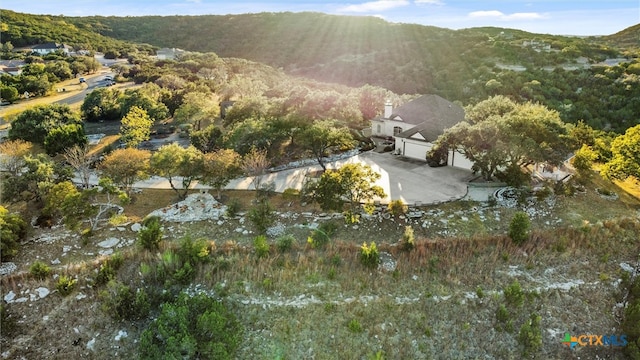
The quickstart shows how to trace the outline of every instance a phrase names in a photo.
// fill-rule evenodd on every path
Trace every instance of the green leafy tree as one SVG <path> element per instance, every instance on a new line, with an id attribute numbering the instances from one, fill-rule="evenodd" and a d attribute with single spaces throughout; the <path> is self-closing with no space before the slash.
<path id="1" fill-rule="evenodd" d="M 220 198 L 220 191 L 225 186 L 233 179 L 241 174 L 240 166 L 242 159 L 238 153 L 230 149 L 222 149 L 210 153 L 204 154 L 204 166 L 202 178 L 204 183 L 211 185 L 216 189 L 218 198 Z"/>
<path id="2" fill-rule="evenodd" d="M 201 124 L 203 120 L 213 120 L 219 116 L 219 100 L 218 96 L 212 93 L 192 92 L 188 92 L 184 97 L 182 105 L 175 111 L 174 120 L 180 123 L 189 123 L 193 125 L 196 130 L 201 130 Z"/>
<path id="3" fill-rule="evenodd" d="M 15 101 L 19 100 L 19 94 L 17 89 L 13 86 L 5 85 L 1 85 L 0 88 L 0 97 L 2 101 L 6 101 L 10 103 L 14 103 Z"/>
<path id="4" fill-rule="evenodd" d="M 20 215 L 15 213 L 11 213 L 4 207 L 0 205 L 0 248 L 1 260 L 5 261 L 16 255 L 19 248 L 19 244 L 25 237 L 27 233 L 27 225 Z"/>
<path id="5" fill-rule="evenodd" d="M 345 164 L 337 170 L 329 170 L 324 173 L 316 184 L 312 185 L 310 190 L 312 198 L 325 210 L 341 210 L 344 201 L 350 204 L 351 211 L 355 211 L 357 205 L 363 202 L 370 201 L 377 197 L 382 198 L 386 196 L 382 188 L 373 184 L 380 178 L 380 174 L 373 171 L 371 167 L 359 164 Z"/>
<path id="6" fill-rule="evenodd" d="M 11 127 L 9 131 L 9 139 L 22 139 L 37 144 L 44 145 L 45 139 L 50 132 L 57 128 L 67 125 L 77 125 L 82 126 L 82 122 L 78 113 L 74 112 L 68 105 L 54 104 L 47 105 L 39 105 L 21 112 L 11 123 Z"/>
<path id="7" fill-rule="evenodd" d="M 204 159 L 202 152 L 192 146 L 185 148 L 176 143 L 172 143 L 163 146 L 156 152 L 152 156 L 150 160 L 151 169 L 153 173 L 168 179 L 171 187 L 176 193 L 180 199 L 184 199 L 186 196 L 192 183 L 203 175 Z M 181 188 L 176 185 L 179 180 L 181 184 Z"/>
<path id="8" fill-rule="evenodd" d="M 82 124 L 66 124 L 52 129 L 46 136 L 44 140 L 44 148 L 48 155 L 54 156 L 65 151 L 67 149 L 76 146 L 84 147 L 87 143 L 87 138 Z"/>
<path id="9" fill-rule="evenodd" d="M 150 166 L 150 159 L 151 155 L 149 151 L 129 148 L 118 149 L 105 156 L 99 167 L 103 175 L 113 180 L 114 183 L 122 187 L 125 191 L 127 195 L 130 195 L 133 184 L 138 181 L 149 178 Z"/>
<path id="10" fill-rule="evenodd" d="M 148 84 L 142 88 L 134 90 L 127 90 L 124 95 L 120 98 L 121 105 L 120 108 L 122 116 L 125 116 L 134 106 L 145 110 L 150 118 L 155 122 L 165 120 L 169 115 L 169 111 L 166 105 L 161 102 L 161 90 L 156 84 Z"/>
<path id="11" fill-rule="evenodd" d="M 307 128 L 301 131 L 298 135 L 299 143 L 313 154 L 322 168 L 326 171 L 326 166 L 323 161 L 323 157 L 327 155 L 327 150 L 334 148 L 352 148 L 354 144 L 353 139 L 349 131 L 346 127 L 336 127 L 335 121 L 329 120 L 317 121 Z"/>
<path id="12" fill-rule="evenodd" d="M 69 179 L 72 175 L 68 168 L 63 167 L 53 162 L 51 158 L 45 154 L 40 154 L 33 156 L 29 155 L 25 156 L 24 170 L 18 176 L 5 178 L 2 195 L 4 201 L 14 201 L 18 200 L 33 201 L 38 205 L 45 199 L 50 189 L 54 184 Z"/>
<path id="13" fill-rule="evenodd" d="M 149 140 L 151 129 L 153 122 L 146 111 L 136 106 L 133 106 L 122 120 L 120 129 L 121 139 L 127 147 L 137 147 L 141 142 Z"/>
<path id="14" fill-rule="evenodd" d="M 592 177 L 593 173 L 593 163 L 597 158 L 597 154 L 592 150 L 590 146 L 586 145 L 582 145 L 582 146 L 575 154 L 572 160 L 572 164 L 577 174 L 578 178 L 580 182 L 585 183 Z"/>
<path id="15" fill-rule="evenodd" d="M 86 96 L 80 108 L 83 118 L 87 121 L 91 122 L 93 121 L 106 120 L 106 121 L 119 119 L 121 115 L 121 108 L 120 100 L 122 96 L 119 90 L 112 88 L 100 88 L 92 91 Z"/>
<path id="16" fill-rule="evenodd" d="M 623 180 L 629 177 L 640 179 L 640 124 L 626 130 L 625 134 L 618 136 L 611 145 L 612 156 L 611 160 L 604 165 L 601 171 L 602 175 L 609 179 Z"/>
<path id="17" fill-rule="evenodd" d="M 201 130 L 195 130 L 190 132 L 190 136 L 191 144 L 198 149 L 204 153 L 208 153 L 213 151 L 221 147 L 222 141 L 222 132 L 219 128 L 214 125 L 210 125 L 205 128 Z"/>
<path id="18" fill-rule="evenodd" d="M 517 104 L 503 97 L 497 96 L 479 103 L 473 107 L 466 109 L 466 121 L 455 125 L 438 138 L 434 151 L 441 148 L 454 149 L 461 152 L 474 163 L 473 170 L 480 173 L 485 180 L 492 180 L 496 175 L 514 185 L 523 180 L 522 167 L 538 162 L 542 162 L 557 166 L 564 160 L 569 151 L 567 129 L 557 113 L 541 105 L 528 103 Z"/>

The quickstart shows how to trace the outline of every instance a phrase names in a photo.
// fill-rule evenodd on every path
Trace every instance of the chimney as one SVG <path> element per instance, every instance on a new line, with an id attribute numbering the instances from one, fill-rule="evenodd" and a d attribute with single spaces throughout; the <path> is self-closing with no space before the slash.
<path id="1" fill-rule="evenodd" d="M 393 106 L 390 100 L 387 100 L 385 103 L 384 114 L 384 118 L 388 119 L 391 117 L 393 110 Z"/>

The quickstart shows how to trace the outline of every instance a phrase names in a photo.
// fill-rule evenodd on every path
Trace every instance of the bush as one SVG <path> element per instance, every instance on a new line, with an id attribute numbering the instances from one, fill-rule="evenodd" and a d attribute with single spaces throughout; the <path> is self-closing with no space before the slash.
<path id="1" fill-rule="evenodd" d="M 155 216 L 147 218 L 143 222 L 143 227 L 140 231 L 138 235 L 138 243 L 144 248 L 148 250 L 154 250 L 159 248 L 159 244 L 162 238 L 162 232 L 160 224 L 160 218 Z"/>
<path id="2" fill-rule="evenodd" d="M 292 248 L 294 241 L 295 243 L 295 238 L 291 235 L 283 235 L 276 240 L 276 246 L 278 250 L 282 253 L 284 253 L 288 251 Z"/>
<path id="3" fill-rule="evenodd" d="M 36 261 L 30 266 L 29 270 L 30 274 L 35 278 L 41 280 L 43 280 L 50 274 L 51 270 L 49 266 L 44 263 L 40 261 Z"/>
<path id="4" fill-rule="evenodd" d="M 376 268 L 380 261 L 380 257 L 379 252 L 375 243 L 376 242 L 372 242 L 368 246 L 365 241 L 362 245 L 360 251 L 360 261 L 365 267 L 372 268 Z"/>
<path id="5" fill-rule="evenodd" d="M 540 324 L 541 320 L 540 316 L 534 313 L 532 313 L 529 318 L 521 327 L 518 337 L 518 341 L 523 347 L 523 356 L 528 357 L 534 353 L 539 351 L 542 347 L 542 332 Z"/>
<path id="6" fill-rule="evenodd" d="M 27 235 L 27 225 L 20 215 L 11 213 L 4 207 L 0 205 L 0 260 L 4 261 L 9 259 L 17 254 L 20 241 Z"/>
<path id="7" fill-rule="evenodd" d="M 627 306 L 624 311 L 622 325 L 621 323 L 622 333 L 627 335 L 628 344 L 625 348 L 625 351 L 629 358 L 634 359 L 640 359 L 640 276 L 637 275 L 632 277 L 629 273 L 624 273 L 621 285 L 623 293 L 626 293 Z"/>
<path id="8" fill-rule="evenodd" d="M 190 236 L 184 236 L 180 241 L 179 248 L 178 246 L 177 254 L 180 260 L 194 264 L 205 262 L 209 259 L 209 244 L 207 240 L 203 239 L 199 239 L 194 241 Z"/>
<path id="9" fill-rule="evenodd" d="M 401 249 L 406 251 L 410 251 L 414 249 L 415 247 L 415 240 L 414 231 L 412 227 L 408 225 L 409 226 L 405 226 L 405 230 L 404 231 L 401 243 Z"/>
<path id="10" fill-rule="evenodd" d="M 267 241 L 266 236 L 262 235 L 258 236 L 254 239 L 254 247 L 256 255 L 259 258 L 267 257 L 269 255 L 270 247 Z"/>
<path id="11" fill-rule="evenodd" d="M 77 280 L 71 277 L 65 276 L 66 275 L 61 275 L 58 279 L 56 286 L 57 291 L 63 296 L 66 296 L 70 294 L 73 290 L 77 282 Z"/>
<path id="12" fill-rule="evenodd" d="M 529 237 L 529 229 L 531 224 L 528 215 L 524 212 L 520 211 L 515 213 L 515 214 L 511 221 L 509 228 L 509 236 L 515 244 L 519 245 L 525 242 Z"/>
<path id="13" fill-rule="evenodd" d="M 359 333 L 363 332 L 363 330 L 362 326 L 358 320 L 356 319 L 352 319 L 347 325 L 349 330 L 354 333 Z"/>
<path id="14" fill-rule="evenodd" d="M 275 222 L 275 216 L 273 208 L 267 200 L 262 199 L 255 206 L 250 209 L 248 216 L 249 220 L 252 222 L 256 229 L 259 234 L 266 234 L 266 230 Z"/>
<path id="15" fill-rule="evenodd" d="M 321 248 L 327 245 L 335 233 L 337 229 L 336 223 L 330 221 L 320 224 L 318 228 L 312 231 L 310 236 L 308 237 L 307 241 L 312 248 Z"/>
<path id="16" fill-rule="evenodd" d="M 300 198 L 300 191 L 296 189 L 292 188 L 288 188 L 283 191 L 282 196 L 285 201 L 292 201 L 296 200 Z"/>
<path id="17" fill-rule="evenodd" d="M 233 314 L 220 302 L 205 295 L 190 296 L 183 294 L 173 303 L 165 303 L 161 305 L 160 315 L 143 332 L 140 339 L 138 351 L 140 359 L 178 359 L 191 358 L 214 359 L 232 359 L 242 339 L 242 327 Z"/>
<path id="18" fill-rule="evenodd" d="M 408 211 L 408 207 L 401 201 L 403 200 L 392 200 L 388 205 L 388 210 L 393 216 L 397 217 L 404 214 Z"/>
<path id="19" fill-rule="evenodd" d="M 507 303 L 513 306 L 519 307 L 523 305 L 525 298 L 525 294 L 522 289 L 518 281 L 514 279 L 514 282 L 508 286 L 504 288 L 503 292 Z"/>
<path id="20" fill-rule="evenodd" d="M 231 198 L 227 204 L 226 203 L 227 209 L 225 215 L 230 218 L 232 218 L 236 217 L 238 213 L 241 209 L 241 204 L 239 200 L 235 198 Z"/>
<path id="21" fill-rule="evenodd" d="M 150 309 L 150 304 L 145 290 L 140 288 L 135 291 L 121 282 L 115 281 L 109 281 L 105 290 L 101 291 L 99 295 L 102 302 L 102 310 L 117 320 L 139 320 L 147 317 Z"/>
<path id="22" fill-rule="evenodd" d="M 118 270 L 123 263 L 124 259 L 120 253 L 116 253 L 111 257 L 104 261 L 100 266 L 95 281 L 95 285 L 102 285 L 106 284 L 110 281 L 115 279 Z"/>

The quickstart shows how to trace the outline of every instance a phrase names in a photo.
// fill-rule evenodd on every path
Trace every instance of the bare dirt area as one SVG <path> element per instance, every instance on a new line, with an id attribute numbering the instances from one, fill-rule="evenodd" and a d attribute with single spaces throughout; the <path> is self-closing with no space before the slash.
<path id="1" fill-rule="evenodd" d="M 140 334 L 157 312 L 152 310 L 148 320 L 116 321 L 103 308 L 104 286 L 95 282 L 101 264 L 118 253 L 125 261 L 117 276 L 118 280 L 144 287 L 143 265 L 159 259 L 186 237 L 206 240 L 208 247 L 207 261 L 198 267 L 193 281 L 182 290 L 206 293 L 228 304 L 245 328 L 236 358 L 368 359 L 380 354 L 389 359 L 449 359 L 472 358 L 499 359 L 564 359 L 593 358 L 624 359 L 618 347 L 579 347 L 573 350 L 562 344 L 563 334 L 620 334 L 618 316 L 620 311 L 618 284 L 624 273 L 634 271 L 640 251 L 639 201 L 620 193 L 617 198 L 600 194 L 592 187 L 577 195 L 544 197 L 505 195 L 492 204 L 461 201 L 409 209 L 405 215 L 393 217 L 382 206 L 371 214 L 362 213 L 358 223 L 345 223 L 342 214 L 326 212 L 278 194 L 268 198 L 276 211 L 275 223 L 267 230 L 270 251 L 266 257 L 257 258 L 253 243 L 257 233 L 247 214 L 256 201 L 254 191 L 225 191 L 220 201 L 208 194 L 194 191 L 185 202 L 176 203 L 175 193 L 169 190 L 143 190 L 125 210 L 126 219 L 106 225 L 86 242 L 75 232 L 58 225 L 50 229 L 35 229 L 13 262 L 16 270 L 2 277 L 1 294 L 11 321 L 3 323 L 1 357 L 6 359 L 71 358 L 109 359 L 135 356 Z M 143 217 L 152 212 L 162 218 L 164 240 L 157 251 L 144 250 L 135 244 Z M 518 247 L 505 235 L 514 211 L 525 210 L 534 223 L 529 241 Z M 527 347 L 518 339 L 522 327 L 532 315 L 540 315 L 541 347 L 524 357 Z M 358 256 L 361 243 L 376 241 L 384 260 L 376 270 L 363 267 Z M 334 233 L 326 248 L 314 248 L 307 242 L 313 231 L 331 222 Z M 417 245 L 413 251 L 403 251 L 398 244 L 407 225 L 414 229 Z M 51 275 L 40 281 L 29 274 L 29 268 L 37 259 L 52 267 Z M 78 280 L 73 292 L 64 297 L 56 288 L 57 278 L 65 274 Z M 278 250 L 278 239 L 287 234 L 295 238 L 289 249 Z M 234 200 L 239 202 L 238 213 L 228 217 L 226 210 Z"/>

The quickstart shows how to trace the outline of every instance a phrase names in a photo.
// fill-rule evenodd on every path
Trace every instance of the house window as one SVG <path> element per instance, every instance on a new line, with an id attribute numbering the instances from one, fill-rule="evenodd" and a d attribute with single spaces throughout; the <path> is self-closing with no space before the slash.
<path id="1" fill-rule="evenodd" d="M 395 126 L 393 129 L 393 135 L 395 136 L 402 132 L 402 128 L 398 126 Z"/>
<path id="2" fill-rule="evenodd" d="M 377 124 L 377 134 L 380 134 L 381 132 L 381 124 Z"/>

